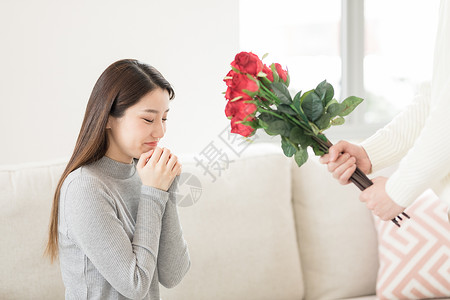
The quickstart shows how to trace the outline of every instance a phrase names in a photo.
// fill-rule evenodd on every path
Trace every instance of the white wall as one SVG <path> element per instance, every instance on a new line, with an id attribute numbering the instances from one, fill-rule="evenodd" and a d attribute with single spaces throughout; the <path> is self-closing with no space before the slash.
<path id="1" fill-rule="evenodd" d="M 159 69 L 175 88 L 176 97 L 172 104 L 168 119 L 168 131 L 161 145 L 167 146 L 175 153 L 199 153 L 228 123 L 223 111 L 226 103 L 221 93 L 226 89 L 222 80 L 229 69 L 229 65 L 238 49 L 238 0 L 219 1 L 203 0 L 128 1 L 108 0 L 97 1 L 1 0 L 0 5 L 0 164 L 8 164 L 70 157 L 79 131 L 87 102 L 93 86 L 103 70 L 114 61 L 124 58 L 136 58 Z"/>

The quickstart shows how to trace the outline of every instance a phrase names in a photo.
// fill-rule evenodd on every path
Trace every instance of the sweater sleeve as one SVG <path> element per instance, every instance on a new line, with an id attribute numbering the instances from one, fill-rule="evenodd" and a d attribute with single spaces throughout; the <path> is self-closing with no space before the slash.
<path id="1" fill-rule="evenodd" d="M 431 95 L 427 114 L 421 114 L 421 110 L 418 106 L 415 110 L 416 114 L 406 113 L 410 117 L 404 117 L 399 121 L 399 125 L 394 125 L 391 129 L 397 134 L 389 134 L 389 128 L 386 140 L 382 138 L 375 139 L 363 145 L 371 158 L 376 162 L 378 160 L 384 162 L 389 160 L 386 156 L 393 155 L 390 144 L 395 145 L 397 140 L 407 140 L 410 147 L 406 147 L 402 149 L 410 148 L 401 161 L 398 168 L 386 183 L 386 193 L 399 205 L 405 207 L 409 205 L 423 192 L 428 188 L 433 187 L 449 174 L 450 168 L 450 156 L 447 149 L 450 145 L 450 138 L 448 122 L 450 110 L 450 1 L 441 1 L 439 15 L 439 24 L 436 38 Z M 412 128 L 421 128 L 421 130 L 410 136 Z M 376 145 L 377 141 L 383 146 L 378 149 Z M 385 150 L 387 154 L 377 154 Z"/>
<path id="2" fill-rule="evenodd" d="M 395 164 L 399 162 L 413 146 L 416 139 L 419 135 L 426 121 L 429 111 L 429 87 L 424 87 L 418 96 L 414 99 L 410 105 L 398 115 L 387 125 L 378 131 L 372 136 L 367 139 L 360 144 L 365 150 L 368 155 L 372 165 L 372 173 Z"/>
<path id="3" fill-rule="evenodd" d="M 448 155 L 448 149 L 450 146 L 450 138 L 448 121 L 450 110 L 450 80 L 448 80 L 445 88 L 435 95 L 436 101 L 431 110 L 423 128 L 414 145 L 400 163 L 399 167 L 389 179 L 386 184 L 386 191 L 391 198 L 399 205 L 404 207 L 408 206 L 422 193 L 427 189 L 431 187 L 448 175 L 450 170 L 450 155 Z"/>
<path id="4" fill-rule="evenodd" d="M 78 176 L 69 183 L 65 195 L 65 210 L 71 213 L 65 213 L 69 231 L 69 236 L 79 247 L 103 276 L 116 290 L 127 298 L 142 299 L 149 291 L 157 261 L 162 218 L 168 198 L 168 193 L 158 189 L 146 186 L 142 186 L 133 239 L 131 241 L 118 218 L 115 203 L 108 191 L 98 179 L 86 176 Z"/>
<path id="5" fill-rule="evenodd" d="M 167 288 L 171 288 L 179 284 L 184 276 L 190 268 L 190 259 L 187 244 L 183 237 L 182 228 L 179 220 L 176 202 L 176 194 L 178 191 L 179 175 L 178 175 L 169 189 L 169 200 L 166 205 L 165 211 L 163 216 L 161 234 L 159 248 L 158 265 L 158 277 L 161 284 Z"/>

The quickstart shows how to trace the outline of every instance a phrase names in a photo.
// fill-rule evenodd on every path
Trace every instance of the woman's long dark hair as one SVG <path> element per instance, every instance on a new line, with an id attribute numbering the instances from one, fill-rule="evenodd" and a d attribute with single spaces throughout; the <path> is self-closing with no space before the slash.
<path id="1" fill-rule="evenodd" d="M 105 154 L 108 147 L 108 143 L 106 131 L 106 124 L 110 115 L 118 118 L 124 115 L 126 109 L 137 103 L 143 96 L 152 91 L 159 88 L 168 91 L 170 100 L 174 98 L 174 90 L 168 81 L 164 78 L 160 72 L 153 67 L 142 63 L 133 59 L 124 59 L 111 64 L 100 76 L 95 85 L 89 99 L 79 135 L 72 155 L 59 181 L 54 195 L 49 227 L 49 236 L 47 246 L 43 255 L 48 255 L 52 263 L 58 256 L 58 222 L 59 200 L 61 187 L 65 179 L 71 172 L 80 167 L 94 162 L 102 158 Z"/>

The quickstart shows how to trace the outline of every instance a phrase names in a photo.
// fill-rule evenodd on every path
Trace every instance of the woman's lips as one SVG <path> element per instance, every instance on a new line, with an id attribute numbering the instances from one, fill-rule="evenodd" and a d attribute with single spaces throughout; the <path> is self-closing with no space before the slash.
<path id="1" fill-rule="evenodd" d="M 152 147 L 156 147 L 158 143 L 159 142 L 152 142 L 148 143 L 146 143 L 144 144 Z"/>

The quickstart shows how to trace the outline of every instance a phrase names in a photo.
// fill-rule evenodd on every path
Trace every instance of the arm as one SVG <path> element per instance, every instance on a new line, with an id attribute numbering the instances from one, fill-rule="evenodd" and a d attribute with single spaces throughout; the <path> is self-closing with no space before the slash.
<path id="1" fill-rule="evenodd" d="M 69 237 L 75 242 L 106 280 L 120 293 L 128 298 L 142 298 L 148 293 L 156 266 L 162 218 L 168 197 L 168 193 L 158 189 L 142 185 L 134 236 L 131 242 L 125 231 L 121 222 L 117 217 L 115 203 L 102 183 L 95 178 L 80 176 L 69 183 L 65 195 L 65 213 L 69 229 Z"/>
<path id="2" fill-rule="evenodd" d="M 372 173 L 394 164 L 400 161 L 414 144 L 416 139 L 419 135 L 424 125 L 429 112 L 429 89 L 422 89 L 421 93 L 413 101 L 405 110 L 393 119 L 390 123 L 360 144 L 366 152 L 372 165 Z"/>
<path id="3" fill-rule="evenodd" d="M 436 101 L 432 108 L 423 128 L 414 145 L 402 160 L 397 170 L 389 179 L 386 184 L 386 191 L 392 199 L 397 204 L 405 207 L 412 203 L 420 194 L 448 175 L 450 168 L 450 155 L 447 153 L 450 146 L 450 138 L 448 122 L 450 107 L 450 80 L 447 80 L 446 88 L 433 95 Z"/>
<path id="4" fill-rule="evenodd" d="M 430 110 L 425 122 L 422 130 L 416 140 L 414 145 L 402 160 L 397 171 L 390 177 L 386 184 L 386 191 L 393 201 L 402 206 L 407 206 L 413 202 L 424 190 L 433 186 L 450 173 L 450 155 L 448 155 L 448 148 L 450 145 L 450 138 L 448 120 L 450 109 L 450 6 L 449 1 L 441 1 L 439 16 L 439 22 L 436 40 L 435 48 Z"/>
<path id="5" fill-rule="evenodd" d="M 169 199 L 167 202 L 162 221 L 162 225 L 159 248 L 158 265 L 158 275 L 160 283 L 167 288 L 171 288 L 175 286 L 179 283 L 190 268 L 190 259 L 187 244 L 183 237 L 182 230 L 178 215 L 176 201 L 176 194 L 180 175 L 178 175 L 169 189 Z"/>
<path id="6" fill-rule="evenodd" d="M 326 154 L 320 158 L 320 162 L 327 165 L 328 169 L 341 184 L 346 184 L 350 183 L 349 178 L 354 172 L 357 165 L 366 175 L 396 163 L 401 159 L 412 146 L 424 125 L 429 110 L 428 97 L 429 91 L 426 89 L 422 89 L 422 94 L 415 98 L 413 102 L 400 114 L 391 122 L 365 141 L 358 145 L 344 141 L 340 141 L 334 145 L 329 150 L 329 154 Z"/>

